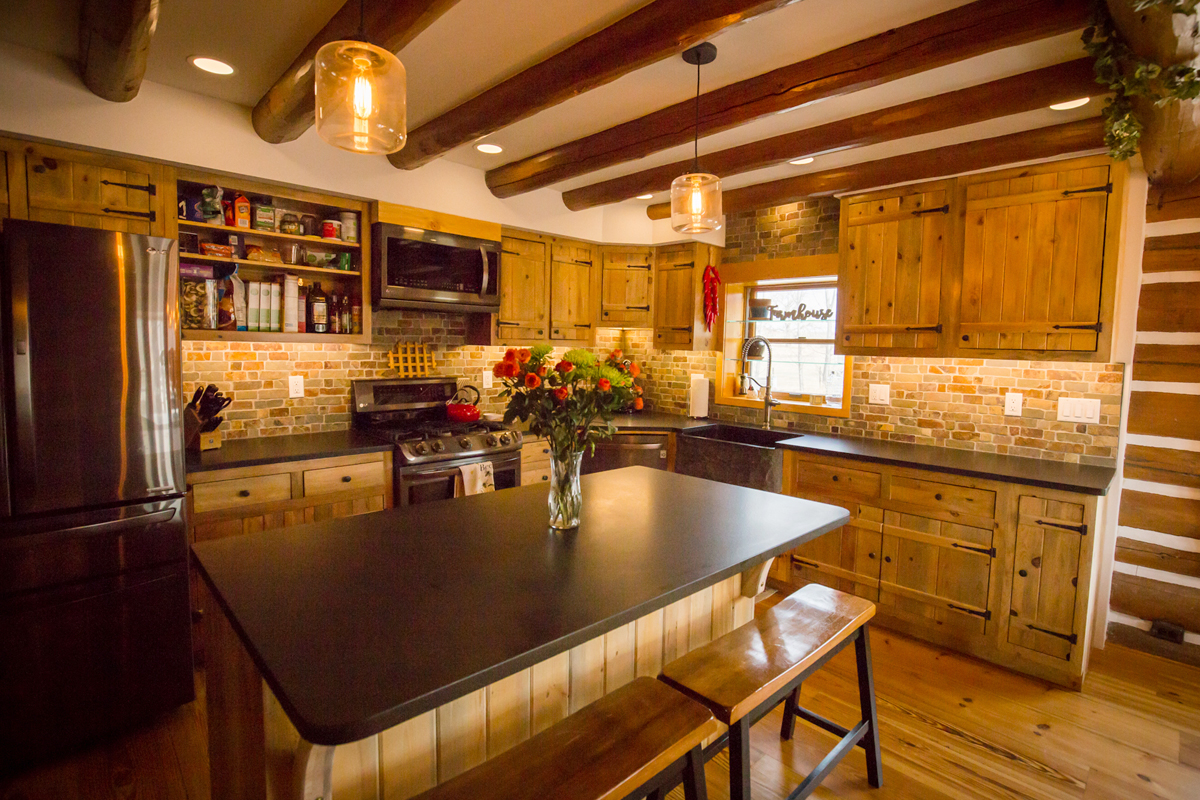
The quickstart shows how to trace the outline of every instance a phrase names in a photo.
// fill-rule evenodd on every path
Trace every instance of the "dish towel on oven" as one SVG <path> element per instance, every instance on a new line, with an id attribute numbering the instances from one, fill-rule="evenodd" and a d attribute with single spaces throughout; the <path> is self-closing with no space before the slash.
<path id="1" fill-rule="evenodd" d="M 461 477 L 456 481 L 456 496 L 472 495 L 495 491 L 493 465 L 490 461 L 460 466 Z"/>

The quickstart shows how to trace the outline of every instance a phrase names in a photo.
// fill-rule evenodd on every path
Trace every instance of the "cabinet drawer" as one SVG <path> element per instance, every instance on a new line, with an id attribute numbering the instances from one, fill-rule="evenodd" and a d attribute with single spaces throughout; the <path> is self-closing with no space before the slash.
<path id="1" fill-rule="evenodd" d="M 303 472 L 304 497 L 385 485 L 385 477 L 381 461 L 337 467 L 310 470 Z"/>
<path id="2" fill-rule="evenodd" d="M 676 345 L 691 346 L 693 335 L 691 329 L 685 329 L 663 328 L 655 331 L 655 343 L 660 346 L 665 345 Z"/>
<path id="3" fill-rule="evenodd" d="M 240 479 L 197 484 L 193 486 L 194 506 L 196 513 L 201 513 L 282 500 L 291 499 L 291 478 L 289 474 L 276 474 Z"/>
<path id="4" fill-rule="evenodd" d="M 995 495 L 993 491 L 896 476 L 891 478 L 888 499 L 935 510 L 993 518 L 995 510 Z"/>
<path id="5" fill-rule="evenodd" d="M 881 489 L 881 474 L 837 466 L 804 461 L 797 477 L 798 487 L 802 493 L 833 493 L 867 499 L 879 497 Z"/>
<path id="6" fill-rule="evenodd" d="M 543 467 L 531 469 L 522 468 L 521 486 L 526 486 L 543 483 L 548 483 L 550 478 L 550 466 L 547 464 Z"/>

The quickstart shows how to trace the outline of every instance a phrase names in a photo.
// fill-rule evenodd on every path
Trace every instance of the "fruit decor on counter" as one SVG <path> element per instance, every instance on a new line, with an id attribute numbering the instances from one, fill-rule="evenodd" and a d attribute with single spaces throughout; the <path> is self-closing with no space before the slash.
<path id="1" fill-rule="evenodd" d="M 550 526 L 557 529 L 570 529 L 579 525 L 582 502 L 579 473 L 583 452 L 598 440 L 611 437 L 616 430 L 610 421 L 627 406 L 641 407 L 640 387 L 635 387 L 634 380 L 641 372 L 637 363 L 623 361 L 623 353 L 616 349 L 602 362 L 589 350 L 571 349 L 556 361 L 551 344 L 539 344 L 530 349 L 508 349 L 503 360 L 493 366 L 493 375 L 502 380 L 505 388 L 499 396 L 507 401 L 504 422 L 527 421 L 529 432 L 548 441 L 551 453 Z"/>

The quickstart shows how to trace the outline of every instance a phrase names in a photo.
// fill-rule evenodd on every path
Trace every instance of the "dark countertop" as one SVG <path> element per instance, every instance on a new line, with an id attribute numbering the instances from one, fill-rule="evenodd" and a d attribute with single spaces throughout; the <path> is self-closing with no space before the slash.
<path id="1" fill-rule="evenodd" d="M 190 473 L 282 462 L 367 453 L 389 451 L 394 446 L 353 430 L 226 440 L 219 449 L 199 453 L 188 450 L 186 456 L 186 471 Z"/>
<path id="2" fill-rule="evenodd" d="M 1116 472 L 1114 468 L 1075 464 L 1056 461 L 962 450 L 945 447 L 883 441 L 861 437 L 806 434 L 800 437 L 779 442 L 778 447 L 804 452 L 937 471 L 966 476 L 998 480 L 1099 496 L 1106 495 Z"/>
<path id="3" fill-rule="evenodd" d="M 616 415 L 613 420 L 613 424 L 620 430 L 633 430 L 640 429 L 681 431 L 696 428 L 709 427 L 719 422 L 705 418 L 696 419 L 681 415 L 653 412 L 638 412 L 640 413 Z"/>
<path id="4" fill-rule="evenodd" d="M 627 468 L 583 476 L 584 512 L 580 529 L 562 534 L 548 530 L 547 486 L 537 485 L 201 543 L 192 548 L 198 565 L 262 673 L 302 736 L 313 744 L 341 744 L 370 736 L 632 621 L 844 524 L 849 516 L 843 508 L 641 467 Z"/>

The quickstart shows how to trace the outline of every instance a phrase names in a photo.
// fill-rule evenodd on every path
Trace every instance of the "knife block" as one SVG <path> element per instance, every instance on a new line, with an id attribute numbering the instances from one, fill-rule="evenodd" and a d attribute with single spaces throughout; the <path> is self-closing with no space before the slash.
<path id="1" fill-rule="evenodd" d="M 186 448 L 192 450 L 200 452 L 221 448 L 222 437 L 220 429 L 207 432 L 200 432 L 201 421 L 196 412 L 191 408 L 184 408 L 184 435 Z"/>

